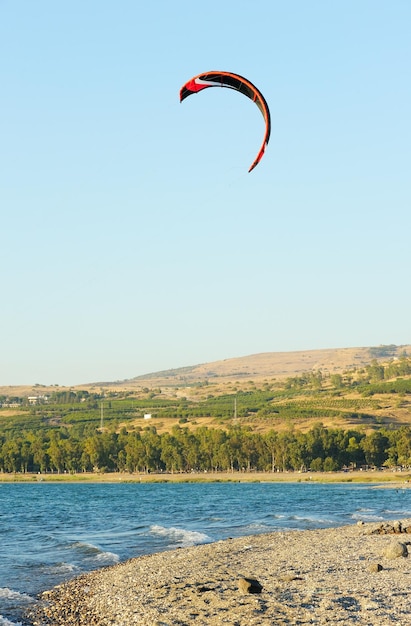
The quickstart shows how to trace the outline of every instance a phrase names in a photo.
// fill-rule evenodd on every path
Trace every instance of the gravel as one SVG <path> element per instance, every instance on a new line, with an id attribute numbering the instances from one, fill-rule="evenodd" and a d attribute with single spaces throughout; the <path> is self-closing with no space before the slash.
<path id="1" fill-rule="evenodd" d="M 407 557 L 411 536 L 406 529 L 400 537 L 378 532 L 375 524 L 364 524 L 331 529 L 282 532 L 233 539 L 136 558 L 121 564 L 83 575 L 42 594 L 37 605 L 29 615 L 33 625 L 120 626 L 186 626 L 193 625 L 269 626 L 312 625 L 344 626 L 352 623 L 358 626 L 409 626 L 411 622 L 411 559 Z M 385 556 L 390 545 L 399 539 L 406 546 L 405 555 L 390 559 Z M 248 593 L 242 579 L 256 580 L 263 589 Z M 402 520 L 402 529 L 411 528 L 411 520 Z"/>

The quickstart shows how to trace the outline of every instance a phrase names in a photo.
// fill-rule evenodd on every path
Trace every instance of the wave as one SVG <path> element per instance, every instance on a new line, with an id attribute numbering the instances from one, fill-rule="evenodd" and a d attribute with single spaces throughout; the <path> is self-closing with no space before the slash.
<path id="1" fill-rule="evenodd" d="M 268 532 L 274 529 L 272 527 L 263 523 L 255 522 L 251 523 L 246 526 L 245 527 L 246 530 L 252 534 L 255 532 Z"/>
<path id="2" fill-rule="evenodd" d="M 308 523 L 321 524 L 333 524 L 335 520 L 324 517 L 317 515 L 292 515 L 288 517 L 288 520 L 296 521 L 296 522 L 304 524 Z M 306 526 L 301 526 L 302 530 Z"/>
<path id="3" fill-rule="evenodd" d="M 0 616 L 0 626 L 23 626 L 22 623 L 23 622 L 13 622 L 6 618 L 1 615 Z"/>
<path id="4" fill-rule="evenodd" d="M 94 560 L 100 564 L 114 564 L 119 563 L 120 559 L 119 555 L 115 553 L 108 551 L 102 551 L 94 557 Z"/>
<path id="5" fill-rule="evenodd" d="M 367 522 L 373 522 L 382 521 L 385 519 L 383 516 L 370 512 L 362 511 L 364 512 L 360 512 L 354 513 L 351 516 L 352 519 Z"/>
<path id="6" fill-rule="evenodd" d="M 42 571 L 46 573 L 51 573 L 57 575 L 69 575 L 74 574 L 79 571 L 79 567 L 71 563 L 63 562 L 59 562 L 54 564 L 45 566 L 42 567 Z"/>
<path id="7" fill-rule="evenodd" d="M 31 596 L 27 594 L 18 592 L 6 587 L 2 587 L 0 590 L 0 598 L 2 610 L 14 614 L 16 608 L 20 612 L 21 608 L 34 603 L 35 599 Z M 0 614 L 0 626 L 22 626 L 22 622 L 14 622 Z"/>
<path id="8" fill-rule="evenodd" d="M 5 600 L 10 600 L 14 602 L 23 603 L 33 602 L 34 600 L 32 596 L 12 590 L 6 587 L 0 589 L 0 599 Z"/>
<path id="9" fill-rule="evenodd" d="M 120 559 L 119 555 L 113 552 L 103 550 L 97 546 L 87 542 L 77 541 L 72 543 L 70 547 L 84 555 L 84 560 L 89 562 L 94 561 L 98 564 L 114 564 L 119 563 Z"/>
<path id="10" fill-rule="evenodd" d="M 76 542 L 71 543 L 69 547 L 76 550 L 86 554 L 87 555 L 93 555 L 102 551 L 102 550 L 93 544 L 86 542 L 78 541 L 74 541 Z"/>
<path id="11" fill-rule="evenodd" d="M 180 547 L 187 547 L 211 541 L 210 537 L 204 533 L 179 528 L 171 527 L 167 528 L 159 525 L 151 525 L 150 530 L 151 534 L 171 540 L 173 547 L 179 546 Z"/>

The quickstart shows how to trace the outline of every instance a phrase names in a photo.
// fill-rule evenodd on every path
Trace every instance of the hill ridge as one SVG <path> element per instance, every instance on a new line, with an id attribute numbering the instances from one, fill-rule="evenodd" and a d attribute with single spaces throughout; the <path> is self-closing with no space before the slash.
<path id="1" fill-rule="evenodd" d="M 132 390 L 143 385 L 157 387 L 171 387 L 205 383 L 212 380 L 224 383 L 244 380 L 281 379 L 297 376 L 304 372 L 317 370 L 331 374 L 364 367 L 374 360 L 382 362 L 397 358 L 404 354 L 411 356 L 411 344 L 385 345 L 366 347 L 325 348 L 321 349 L 271 352 L 261 352 L 245 356 L 227 358 L 215 361 L 157 371 L 122 380 L 110 381 L 98 381 L 73 385 L 53 385 L 35 384 L 0 386 L 0 395 L 27 395 L 50 392 L 56 389 L 83 389 L 106 388 L 121 390 Z"/>
<path id="2" fill-rule="evenodd" d="M 265 378 L 282 378 L 297 375 L 305 371 L 320 370 L 330 373 L 334 373 L 366 366 L 375 359 L 379 362 L 397 358 L 404 354 L 411 355 L 411 345 L 400 345 L 390 344 L 385 345 L 366 347 L 327 348 L 323 349 L 274 352 L 262 352 L 240 357 L 232 357 L 220 360 L 154 372 L 142 375 L 116 383 L 122 385 L 129 384 L 133 385 L 145 381 L 167 384 L 186 382 L 200 382 L 209 379 L 223 379 L 227 380 L 244 379 L 248 377 Z"/>

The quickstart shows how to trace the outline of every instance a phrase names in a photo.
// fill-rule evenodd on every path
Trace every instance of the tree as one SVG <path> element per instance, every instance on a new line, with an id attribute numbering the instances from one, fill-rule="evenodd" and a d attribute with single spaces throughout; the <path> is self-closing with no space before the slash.
<path id="1" fill-rule="evenodd" d="M 277 461 L 281 470 L 284 471 L 292 467 L 290 460 L 290 451 L 291 445 L 295 440 L 295 436 L 293 431 L 289 430 L 289 431 L 278 433 L 276 457 L 278 461 Z"/>
<path id="2" fill-rule="evenodd" d="M 275 430 L 270 430 L 265 436 L 263 440 L 265 446 L 270 455 L 270 459 L 271 471 L 275 472 L 278 465 L 277 462 L 278 438 L 278 434 Z"/>
<path id="3" fill-rule="evenodd" d="M 245 460 L 245 464 L 247 471 L 250 471 L 252 467 L 255 467 L 257 463 L 257 437 L 252 433 L 245 432 L 243 440 L 243 452 Z"/>
<path id="4" fill-rule="evenodd" d="M 381 365 L 374 359 L 369 366 L 366 367 L 367 372 L 369 376 L 371 382 L 376 382 L 380 381 L 384 379 L 384 366 Z"/>
<path id="5" fill-rule="evenodd" d="M 48 453 L 50 460 L 50 465 L 56 469 L 58 473 L 63 472 L 66 466 L 67 457 L 66 454 L 66 450 L 62 441 L 59 441 L 55 435 L 54 435 L 51 440 L 50 444 L 48 448 Z"/>
<path id="6" fill-rule="evenodd" d="M 86 439 L 84 443 L 84 454 L 83 461 L 87 460 L 87 465 L 91 465 L 93 471 L 98 471 L 102 466 L 102 449 L 100 437 L 96 433 L 95 435 Z"/>
<path id="7" fill-rule="evenodd" d="M 390 433 L 390 441 L 391 445 L 388 450 L 388 457 L 387 461 L 390 466 L 397 466 L 395 465 L 407 466 L 411 466 L 411 431 L 409 427 L 402 427 L 397 431 Z"/>
<path id="8" fill-rule="evenodd" d="M 366 436 L 355 431 L 345 431 L 341 446 L 341 465 L 351 465 L 353 468 L 365 464 L 365 460 L 364 451 L 360 441 Z"/>
<path id="9" fill-rule="evenodd" d="M 183 458 L 181 452 L 181 447 L 178 442 L 176 438 L 172 435 L 166 433 L 161 440 L 161 452 L 160 459 L 164 464 L 167 470 L 173 472 L 182 470 L 183 466 Z"/>
<path id="10" fill-rule="evenodd" d="M 199 443 L 197 437 L 186 428 L 183 429 L 180 429 L 180 433 L 179 438 L 181 445 L 181 453 L 183 457 L 184 464 L 185 470 L 197 469 L 201 466 L 201 458 L 199 448 Z"/>
<path id="11" fill-rule="evenodd" d="M 32 451 L 34 469 L 39 471 L 43 473 L 46 472 L 49 467 L 49 459 L 48 455 L 46 451 L 46 442 L 39 437 L 41 436 L 35 436 L 31 444 L 31 453 Z"/>
<path id="12" fill-rule="evenodd" d="M 144 453 L 143 459 L 145 471 L 147 472 L 160 469 L 161 461 L 160 457 L 161 455 L 161 440 L 155 428 L 149 428 L 142 436 L 141 440 L 143 445 Z"/>
<path id="13" fill-rule="evenodd" d="M 126 466 L 128 471 L 132 472 L 142 471 L 145 467 L 145 449 L 139 433 L 134 433 L 129 435 L 125 446 L 126 460 Z"/>
<path id="14" fill-rule="evenodd" d="M 8 440 L 3 444 L 1 452 L 3 459 L 3 465 L 6 472 L 18 472 L 21 468 L 21 460 L 20 447 L 17 440 Z"/>
<path id="15" fill-rule="evenodd" d="M 330 377 L 330 381 L 334 388 L 338 390 L 339 389 L 340 389 L 344 386 L 343 383 L 343 378 L 341 374 L 332 374 Z"/>
<path id="16" fill-rule="evenodd" d="M 364 451 L 366 463 L 369 465 L 378 467 L 382 466 L 388 457 L 387 449 L 389 442 L 387 436 L 380 431 L 375 431 L 365 437 L 362 441 L 362 447 Z"/>
<path id="17" fill-rule="evenodd" d="M 310 464 L 312 467 L 312 460 L 318 458 L 323 459 L 325 458 L 324 445 L 324 437 L 325 429 L 322 423 L 317 423 L 308 432 L 306 436 L 307 458 L 307 464 Z"/>
<path id="18" fill-rule="evenodd" d="M 318 458 L 313 459 L 310 465 L 310 469 L 313 471 L 322 471 L 323 469 L 323 461 L 321 457 L 316 457 Z"/>
<path id="19" fill-rule="evenodd" d="M 65 449 L 66 463 L 66 468 L 69 472 L 74 473 L 80 471 L 82 468 L 82 447 L 80 443 L 77 439 L 73 438 L 68 438 L 70 439 L 62 440 L 61 445 L 63 445 Z"/>
<path id="20" fill-rule="evenodd" d="M 341 468 L 340 467 L 338 463 L 337 460 L 329 456 L 328 456 L 324 459 L 323 468 L 324 472 L 330 472 L 337 471 Z"/>

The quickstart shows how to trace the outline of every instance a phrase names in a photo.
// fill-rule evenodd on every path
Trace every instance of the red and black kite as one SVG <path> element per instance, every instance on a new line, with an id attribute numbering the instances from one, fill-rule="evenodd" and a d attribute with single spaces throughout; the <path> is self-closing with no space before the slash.
<path id="1" fill-rule="evenodd" d="M 203 90 L 210 87 L 224 87 L 233 89 L 242 93 L 255 102 L 262 114 L 266 124 L 266 128 L 263 141 L 259 151 L 254 161 L 248 171 L 251 172 L 260 161 L 263 156 L 269 141 L 271 129 L 270 113 L 267 102 L 260 91 L 247 79 L 235 73 L 220 71 L 211 71 L 206 73 L 200 74 L 190 79 L 180 90 L 180 102 L 192 94 Z"/>

